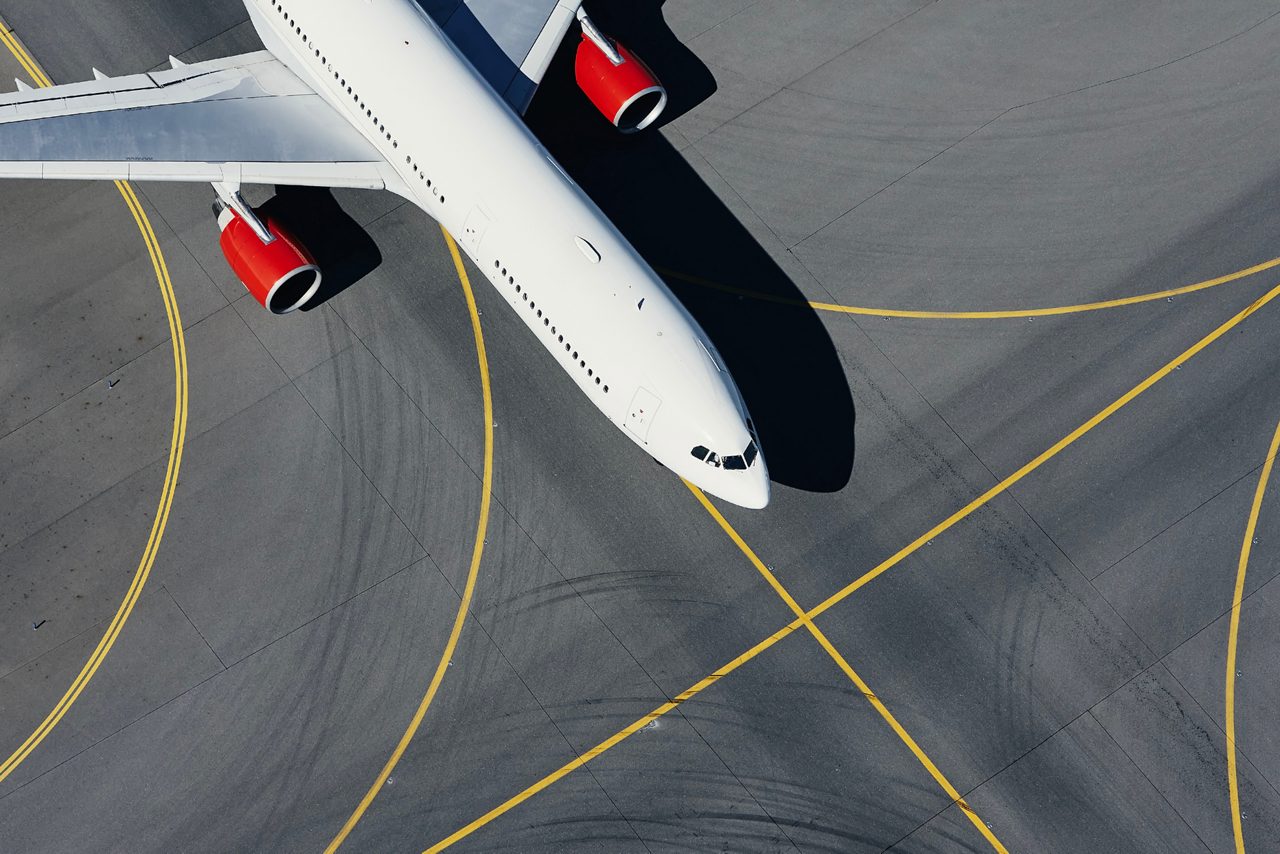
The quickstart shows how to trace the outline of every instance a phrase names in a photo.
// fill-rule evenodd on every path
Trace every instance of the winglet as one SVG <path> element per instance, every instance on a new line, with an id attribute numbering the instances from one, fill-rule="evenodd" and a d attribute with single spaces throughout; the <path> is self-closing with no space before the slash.
<path id="1" fill-rule="evenodd" d="M 171 67 L 175 69 L 187 65 L 187 63 L 183 62 L 172 55 L 169 55 L 169 60 Z"/>
<path id="2" fill-rule="evenodd" d="M 14 78 L 18 92 L 26 92 L 33 91 L 33 87 L 18 78 Z"/>
<path id="3" fill-rule="evenodd" d="M 104 80 L 109 79 L 109 76 L 105 74 L 95 67 L 91 69 L 95 80 Z"/>

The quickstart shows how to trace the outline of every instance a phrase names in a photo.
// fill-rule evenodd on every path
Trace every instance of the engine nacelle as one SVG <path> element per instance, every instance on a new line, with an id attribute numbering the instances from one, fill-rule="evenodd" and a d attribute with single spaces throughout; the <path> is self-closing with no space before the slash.
<path id="1" fill-rule="evenodd" d="M 274 314 L 284 314 L 302 307 L 316 294 L 321 281 L 321 272 L 310 252 L 292 234 L 269 215 L 258 215 L 275 240 L 264 244 L 248 223 L 228 207 L 217 213 L 220 230 L 220 247 L 235 274 L 259 303 Z"/>
<path id="2" fill-rule="evenodd" d="M 668 94 L 651 70 L 630 50 L 615 40 L 608 40 L 621 62 L 617 63 L 591 38 L 585 33 L 578 47 L 575 62 L 575 75 L 579 86 L 600 112 L 623 133 L 633 133 L 649 126 L 660 116 L 668 101 Z"/>

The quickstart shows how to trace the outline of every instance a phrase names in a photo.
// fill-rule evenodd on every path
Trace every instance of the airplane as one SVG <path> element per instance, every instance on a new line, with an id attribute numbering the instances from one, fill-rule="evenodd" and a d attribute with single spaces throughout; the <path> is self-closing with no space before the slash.
<path id="1" fill-rule="evenodd" d="M 441 224 L 596 407 L 628 437 L 663 466 L 711 494 L 744 508 L 762 509 L 770 500 L 770 480 L 758 436 L 737 386 L 708 336 L 650 266 L 534 136 L 521 119 L 562 40 L 576 21 L 582 36 L 575 54 L 575 78 L 594 106 L 622 132 L 638 132 L 656 121 L 667 103 L 667 92 L 636 54 L 600 31 L 577 0 L 244 0 L 265 50 L 187 65 L 171 57 L 167 70 L 111 78 L 94 68 L 92 80 L 36 90 L 19 81 L 19 91 L 0 97 L 0 178 L 82 179 L 209 182 L 214 188 L 220 247 L 238 278 L 265 309 L 281 315 L 306 306 L 318 291 L 322 276 L 311 252 L 281 223 L 251 207 L 240 194 L 243 183 L 383 189 L 408 199 Z"/>

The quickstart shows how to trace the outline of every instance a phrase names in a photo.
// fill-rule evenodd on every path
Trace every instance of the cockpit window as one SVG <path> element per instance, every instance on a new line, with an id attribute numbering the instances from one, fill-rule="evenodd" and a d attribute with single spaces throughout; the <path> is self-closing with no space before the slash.
<path id="1" fill-rule="evenodd" d="M 694 447 L 691 451 L 691 455 L 717 468 L 722 467 L 728 470 L 744 470 L 753 465 L 759 453 L 756 442 L 753 438 L 741 455 L 729 455 L 722 457 L 701 445 Z"/>

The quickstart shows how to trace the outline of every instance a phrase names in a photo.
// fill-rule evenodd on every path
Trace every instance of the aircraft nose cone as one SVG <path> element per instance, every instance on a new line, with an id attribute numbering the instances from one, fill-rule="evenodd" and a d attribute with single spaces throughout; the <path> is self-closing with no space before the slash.
<path id="1" fill-rule="evenodd" d="M 747 509 L 764 509 L 768 504 L 771 497 L 771 484 L 768 476 L 762 465 L 749 482 L 745 484 L 736 498 L 729 498 L 735 503 Z"/>
<path id="2" fill-rule="evenodd" d="M 763 509 L 768 505 L 771 497 L 771 482 L 766 468 L 761 462 L 747 471 L 719 471 L 714 481 L 705 485 L 704 490 L 731 503 L 746 509 Z"/>

